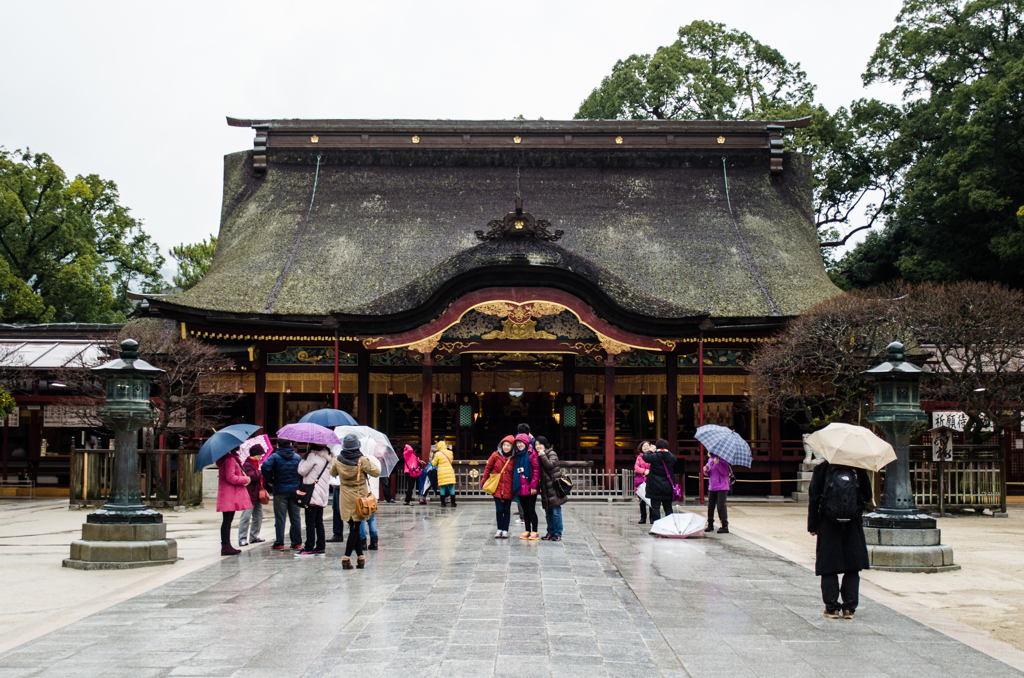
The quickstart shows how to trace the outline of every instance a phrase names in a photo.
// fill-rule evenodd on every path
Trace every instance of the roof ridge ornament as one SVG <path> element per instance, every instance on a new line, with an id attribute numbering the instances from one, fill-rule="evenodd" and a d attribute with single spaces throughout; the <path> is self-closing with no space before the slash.
<path id="1" fill-rule="evenodd" d="M 560 239 L 565 231 L 557 230 L 552 234 L 549 230 L 551 226 L 549 220 L 537 220 L 530 214 L 523 211 L 522 198 L 517 197 L 515 203 L 515 211 L 509 213 L 502 219 L 488 222 L 489 231 L 478 230 L 474 233 L 482 242 L 506 237 L 511 238 L 521 238 L 530 236 L 550 242 L 554 242 Z"/>

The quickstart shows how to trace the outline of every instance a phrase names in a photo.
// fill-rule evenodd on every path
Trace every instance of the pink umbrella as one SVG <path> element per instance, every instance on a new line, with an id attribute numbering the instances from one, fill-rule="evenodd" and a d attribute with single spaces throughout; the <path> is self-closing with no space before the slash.
<path id="1" fill-rule="evenodd" d="M 298 442 L 303 442 L 326 446 L 337 445 L 341 442 L 333 431 L 325 427 L 311 423 L 296 423 L 287 425 L 277 431 L 277 438 Z"/>

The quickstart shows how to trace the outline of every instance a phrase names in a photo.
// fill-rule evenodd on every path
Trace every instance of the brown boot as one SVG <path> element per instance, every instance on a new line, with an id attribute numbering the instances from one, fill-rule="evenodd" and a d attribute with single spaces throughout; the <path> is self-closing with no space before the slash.
<path id="1" fill-rule="evenodd" d="M 363 556 L 359 556 L 357 557 L 357 561 L 356 568 L 359 569 L 364 569 L 365 563 L 365 557 Z"/>
<path id="2" fill-rule="evenodd" d="M 232 547 L 230 543 L 226 544 L 222 544 L 222 551 L 220 555 L 225 556 L 237 555 L 241 553 L 241 551 Z"/>
<path id="3" fill-rule="evenodd" d="M 344 570 L 349 570 L 353 569 L 352 563 L 349 557 L 346 556 L 342 558 L 342 565 Z"/>

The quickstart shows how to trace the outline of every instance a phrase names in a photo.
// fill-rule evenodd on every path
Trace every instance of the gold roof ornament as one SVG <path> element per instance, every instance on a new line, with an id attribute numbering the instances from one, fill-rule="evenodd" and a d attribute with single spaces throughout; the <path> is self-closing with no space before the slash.
<path id="1" fill-rule="evenodd" d="M 554 334 L 541 330 L 539 332 L 536 328 L 537 321 L 531 320 L 521 323 L 517 323 L 509 319 L 502 321 L 503 329 L 489 332 L 481 336 L 481 339 L 486 340 L 504 339 L 509 340 L 556 340 L 558 337 Z"/>

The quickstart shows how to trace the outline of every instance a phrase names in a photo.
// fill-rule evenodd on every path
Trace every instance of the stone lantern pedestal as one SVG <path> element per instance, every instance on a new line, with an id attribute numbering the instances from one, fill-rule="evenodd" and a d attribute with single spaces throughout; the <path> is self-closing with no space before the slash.
<path id="1" fill-rule="evenodd" d="M 152 413 L 149 401 L 151 379 L 163 371 L 138 358 L 138 343 L 129 339 L 121 343 L 121 358 L 92 369 L 94 373 L 106 376 L 106 403 L 99 413 L 100 419 L 115 430 L 113 478 L 110 502 L 87 516 L 82 533 L 82 539 L 71 542 L 70 558 L 63 561 L 63 567 L 88 570 L 103 569 L 125 569 L 170 564 L 178 561 L 176 541 L 166 538 L 166 527 L 160 514 L 141 503 L 137 445 L 138 430 L 152 419 Z"/>
<path id="2" fill-rule="evenodd" d="M 908 572 L 937 572 L 959 570 L 960 566 L 954 564 L 952 547 L 941 545 L 941 533 L 933 517 L 917 510 L 909 479 L 909 437 L 912 430 L 928 416 L 919 409 L 919 386 L 922 370 L 913 364 L 904 361 L 904 346 L 897 341 L 888 346 L 887 361 L 866 372 L 875 382 L 875 408 L 866 418 L 883 430 L 887 441 L 893 446 L 897 459 L 887 466 L 883 494 L 878 509 L 864 516 L 864 532 L 868 547 L 870 567 L 877 570 Z"/>

